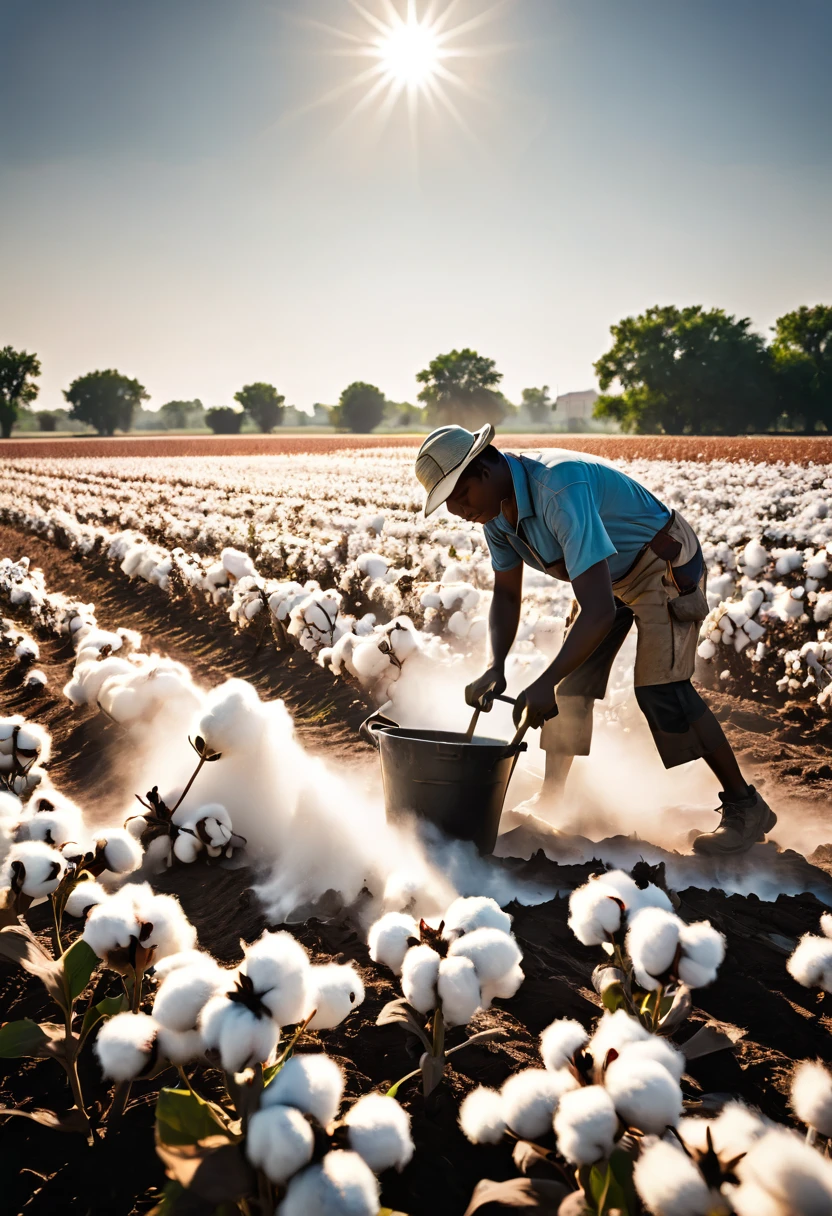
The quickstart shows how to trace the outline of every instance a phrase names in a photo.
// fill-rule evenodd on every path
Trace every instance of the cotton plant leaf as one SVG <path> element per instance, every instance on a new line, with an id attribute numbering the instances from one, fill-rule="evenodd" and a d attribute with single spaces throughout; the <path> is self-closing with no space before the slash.
<path id="1" fill-rule="evenodd" d="M 486 1179 L 480 1182 L 477 1186 L 464 1216 L 475 1216 L 492 1212 L 523 1212 L 536 1211 L 544 1216 L 557 1216 L 561 1204 L 568 1194 L 567 1188 L 559 1182 L 541 1179 L 515 1178 L 501 1183 Z"/>
<path id="2" fill-rule="evenodd" d="M 625 1214 L 638 1211 L 632 1179 L 633 1169 L 632 1159 L 621 1150 L 615 1150 L 605 1166 L 593 1166 L 589 1173 L 590 1193 L 599 1216 L 615 1210 Z"/>
<path id="3" fill-rule="evenodd" d="M 26 1118 L 50 1129 L 70 1133 L 87 1133 L 88 1125 L 83 1113 L 75 1108 L 63 1115 L 58 1115 L 51 1111 L 42 1109 L 28 1110 L 0 1107 L 0 1119 L 9 1116 L 16 1116 Z"/>
<path id="4" fill-rule="evenodd" d="M 444 1074 L 445 1063 L 444 1056 L 435 1056 L 426 1052 L 420 1063 L 423 1087 L 423 1096 L 428 1097 L 437 1087 L 441 1081 Z"/>
<path id="5" fill-rule="evenodd" d="M 63 1010 L 67 1011 L 66 991 L 64 985 L 62 960 L 56 961 L 46 953 L 28 927 L 22 924 L 16 924 L 0 929 L 0 958 L 16 963 L 29 973 L 41 980 L 50 995 Z"/>
<path id="6" fill-rule="evenodd" d="M 428 1052 L 432 1051 L 432 1043 L 419 1019 L 419 1015 L 405 999 L 401 998 L 390 1002 L 383 1007 L 376 1020 L 376 1025 L 400 1024 L 420 1039 Z"/>
<path id="7" fill-rule="evenodd" d="M 242 1146 L 229 1143 L 223 1136 L 211 1136 L 196 1144 L 163 1145 L 157 1143 L 157 1152 L 169 1176 L 198 1198 L 217 1207 L 225 1203 L 233 1203 L 257 1191 L 256 1173 L 246 1158 Z"/>
<path id="8" fill-rule="evenodd" d="M 194 1145 L 209 1138 L 221 1136 L 227 1144 L 229 1137 L 227 1128 L 219 1108 L 189 1090 L 161 1088 L 157 1099 L 155 1116 L 157 1145 L 175 1147 Z"/>
<path id="9" fill-rule="evenodd" d="M 687 1060 L 694 1060 L 721 1050 L 733 1050 L 735 1046 L 734 1042 L 727 1033 L 712 1025 L 704 1025 L 680 1047 Z"/>
<path id="10" fill-rule="evenodd" d="M 79 1037 L 79 1045 L 83 1044 L 90 1033 L 101 1022 L 114 1016 L 126 1008 L 126 1001 L 123 994 L 106 998 L 87 1009 L 82 1024 Z"/>
<path id="11" fill-rule="evenodd" d="M 7 1023 L 0 1027 L 0 1058 L 12 1059 L 26 1056 L 37 1057 L 42 1056 L 42 1049 L 49 1040 L 47 1035 L 43 1030 L 40 1025 L 30 1019 L 23 1019 Z"/>
<path id="12" fill-rule="evenodd" d="M 674 996 L 669 1009 L 659 1021 L 658 1032 L 662 1035 L 669 1035 L 681 1025 L 688 1017 L 692 1008 L 692 999 L 690 990 L 686 985 L 680 984 Z"/>
<path id="13" fill-rule="evenodd" d="M 88 944 L 82 938 L 78 938 L 63 955 L 62 962 L 66 988 L 71 1004 L 84 991 L 99 961 L 98 957 Z"/>

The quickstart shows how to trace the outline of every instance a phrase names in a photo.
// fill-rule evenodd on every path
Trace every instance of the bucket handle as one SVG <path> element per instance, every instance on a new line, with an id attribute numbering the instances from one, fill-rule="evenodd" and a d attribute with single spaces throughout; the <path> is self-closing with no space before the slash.
<path id="1" fill-rule="evenodd" d="M 360 736 L 377 750 L 379 749 L 378 733 L 387 729 L 398 729 L 400 724 L 378 713 L 373 713 L 361 723 L 359 730 Z"/>

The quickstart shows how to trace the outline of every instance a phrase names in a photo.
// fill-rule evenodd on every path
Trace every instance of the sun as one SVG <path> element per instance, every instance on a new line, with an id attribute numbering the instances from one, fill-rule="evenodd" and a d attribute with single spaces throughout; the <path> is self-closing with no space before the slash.
<path id="1" fill-rule="evenodd" d="M 412 10 L 405 21 L 401 21 L 376 42 L 380 64 L 391 82 L 398 82 L 412 88 L 426 87 L 437 74 L 443 56 L 441 44 L 435 30 L 426 22 L 417 20 Z"/>

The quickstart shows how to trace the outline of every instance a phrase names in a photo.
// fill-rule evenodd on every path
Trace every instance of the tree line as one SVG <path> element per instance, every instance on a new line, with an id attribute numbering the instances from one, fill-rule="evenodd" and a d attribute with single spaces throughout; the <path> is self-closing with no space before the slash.
<path id="1" fill-rule="evenodd" d="M 820 305 L 796 309 L 776 319 L 771 342 L 752 330 L 750 319 L 731 316 L 719 308 L 658 306 L 611 326 L 612 346 L 593 365 L 603 391 L 595 406 L 595 417 L 617 422 L 625 432 L 678 434 L 735 434 L 771 431 L 832 431 L 832 306 Z M 316 419 L 352 432 L 367 433 L 386 420 L 402 425 L 433 426 L 454 423 L 472 427 L 509 420 L 517 409 L 499 389 L 502 378 L 494 360 L 468 348 L 439 355 L 416 375 L 419 405 L 389 402 L 379 387 L 359 380 L 346 387 L 335 407 L 316 406 Z M 135 412 L 149 396 L 141 383 L 112 369 L 80 375 L 64 392 L 71 420 L 91 425 L 103 436 L 130 429 Z M 170 428 L 184 428 L 195 415 L 216 433 L 238 433 L 246 417 L 263 433 L 282 425 L 287 408 L 284 396 L 271 384 L 256 381 L 233 394 L 236 404 L 204 410 L 200 401 L 170 401 L 160 408 L 159 417 Z M 38 396 L 39 357 L 8 346 L 0 350 L 0 429 L 6 438 L 19 415 Z M 547 387 L 523 389 L 521 409 L 531 422 L 540 426 L 552 421 L 555 404 Z"/>

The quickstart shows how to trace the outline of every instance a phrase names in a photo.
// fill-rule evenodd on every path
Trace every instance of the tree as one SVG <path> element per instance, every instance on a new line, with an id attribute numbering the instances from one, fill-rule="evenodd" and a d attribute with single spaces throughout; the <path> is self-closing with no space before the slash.
<path id="1" fill-rule="evenodd" d="M 501 393 L 494 391 L 502 379 L 494 361 L 482 356 L 468 347 L 436 357 L 428 366 L 417 374 L 417 381 L 425 386 L 418 394 L 418 399 L 426 404 L 427 421 L 432 425 L 455 423 L 470 427 L 480 426 L 485 422 L 498 423 L 506 416 L 506 402 Z"/>
<path id="2" fill-rule="evenodd" d="M 555 408 L 555 402 L 549 397 L 549 386 L 545 385 L 541 388 L 527 388 L 522 390 L 522 406 L 526 411 L 530 421 L 535 424 L 543 424 L 551 421 L 551 415 Z"/>
<path id="3" fill-rule="evenodd" d="M 235 394 L 235 399 L 249 415 L 262 432 L 267 433 L 283 422 L 285 396 L 278 394 L 275 386 L 262 382 L 256 382 L 243 388 Z"/>
<path id="4" fill-rule="evenodd" d="M 195 412 L 202 412 L 204 407 L 199 399 L 189 400 L 172 400 L 162 405 L 159 411 L 160 420 L 166 429 L 185 429 L 188 425 L 189 415 Z"/>
<path id="5" fill-rule="evenodd" d="M 76 379 L 64 393 L 64 397 L 71 404 L 70 417 L 74 420 L 89 423 L 102 435 L 113 435 L 116 429 L 126 431 L 130 429 L 134 411 L 149 395 L 139 382 L 112 369 L 92 372 Z"/>
<path id="6" fill-rule="evenodd" d="M 669 434 L 738 433 L 763 430 L 772 425 L 778 410 L 770 354 L 762 337 L 749 331 L 750 321 L 729 316 L 721 309 L 704 310 L 701 305 L 680 309 L 669 307 L 654 307 L 638 317 L 629 317 L 610 328 L 615 344 L 594 365 L 603 391 L 617 381 L 623 392 L 599 396 L 593 414 L 618 420 L 624 430 L 641 433 L 662 432 Z"/>
<path id="7" fill-rule="evenodd" d="M 57 425 L 61 416 L 58 411 L 44 410 L 37 413 L 37 421 L 39 425 L 39 429 L 44 432 L 51 433 L 57 431 Z"/>
<path id="8" fill-rule="evenodd" d="M 832 432 L 832 306 L 817 305 L 813 307 L 803 306 L 778 318 L 775 324 L 772 351 L 779 392 L 779 406 L 793 424 L 801 424 L 806 431 L 817 431 L 819 423 Z"/>
<path id="9" fill-rule="evenodd" d="M 9 438 L 18 415 L 18 410 L 37 398 L 39 388 L 34 382 L 41 372 L 41 367 L 38 357 L 25 351 L 15 351 L 10 345 L 0 349 L 0 428 L 3 438 Z"/>
<path id="10" fill-rule="evenodd" d="M 353 382 L 341 394 L 339 402 L 336 425 L 347 428 L 355 433 L 369 433 L 380 423 L 384 415 L 385 401 L 384 394 L 375 386 L 362 382 Z"/>
<path id="11" fill-rule="evenodd" d="M 206 411 L 205 418 L 206 424 L 216 434 L 239 434 L 244 417 L 244 412 L 235 410 L 231 407 L 215 407 Z"/>

